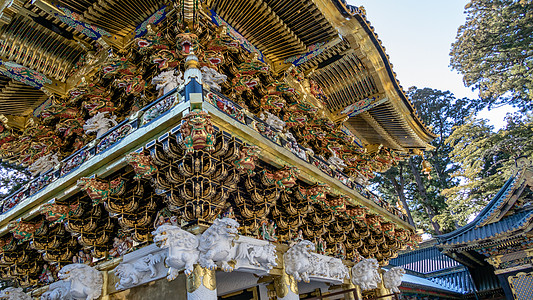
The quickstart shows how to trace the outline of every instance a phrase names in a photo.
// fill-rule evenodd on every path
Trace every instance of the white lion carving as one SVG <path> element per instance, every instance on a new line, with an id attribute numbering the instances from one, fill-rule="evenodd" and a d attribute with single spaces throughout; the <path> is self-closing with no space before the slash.
<path id="1" fill-rule="evenodd" d="M 259 246 L 246 243 L 240 243 L 237 254 L 235 259 L 247 259 L 250 264 L 259 266 L 269 271 L 274 267 L 277 266 L 276 257 L 277 259 L 276 249 L 275 245 L 270 243 L 266 245 Z"/>
<path id="2" fill-rule="evenodd" d="M 34 176 L 35 176 L 46 173 L 49 170 L 54 168 L 60 164 L 57 153 L 50 153 L 48 154 L 43 156 L 37 159 L 28 169 L 32 174 Z"/>
<path id="3" fill-rule="evenodd" d="M 170 70 L 164 71 L 157 75 L 158 76 L 153 77 L 151 83 L 156 85 L 156 90 L 159 91 L 159 96 L 165 95 L 172 90 L 183 84 L 185 82 L 180 71 L 172 69 Z"/>
<path id="4" fill-rule="evenodd" d="M 69 299 L 71 298 L 69 294 L 70 290 L 70 282 L 68 281 L 64 281 L 60 280 L 62 281 L 57 281 L 49 285 L 49 287 L 47 291 L 41 295 L 40 299 L 43 300 L 56 300 Z"/>
<path id="5" fill-rule="evenodd" d="M 381 279 L 378 271 L 379 265 L 376 259 L 372 258 L 364 259 L 359 262 L 352 267 L 352 280 L 353 284 L 359 285 L 362 290 L 369 290 L 376 289 Z"/>
<path id="6" fill-rule="evenodd" d="M 390 269 L 390 270 L 383 274 L 383 281 L 385 288 L 392 290 L 390 291 L 396 293 L 400 293 L 399 287 L 401 284 L 403 275 L 406 273 L 403 267 L 394 267 Z"/>
<path id="7" fill-rule="evenodd" d="M 227 76 L 219 73 L 214 69 L 205 66 L 201 68 L 203 82 L 211 88 L 215 90 L 220 91 L 221 89 L 220 84 L 226 81 L 227 80 Z"/>
<path id="8" fill-rule="evenodd" d="M 70 288 L 69 293 L 71 298 L 78 300 L 79 299 L 91 300 L 96 299 L 102 294 L 103 279 L 101 273 L 95 269 L 85 264 L 68 264 L 59 271 L 58 276 L 59 280 L 70 282 Z"/>
<path id="9" fill-rule="evenodd" d="M 221 264 L 221 269 L 227 272 L 234 269 L 227 263 L 233 258 L 231 250 L 233 242 L 238 232 L 239 223 L 231 218 L 215 219 L 215 221 L 202 235 L 198 236 L 183 230 L 177 226 L 165 224 L 160 226 L 152 233 L 154 236 L 154 242 L 160 244 L 159 248 L 169 248 L 169 253 L 165 262 L 170 267 L 167 279 L 172 280 L 177 277 L 181 269 L 185 269 L 185 274 L 190 275 L 193 271 L 194 264 L 199 263 L 203 268 L 214 269 L 218 268 L 216 262 Z"/>
<path id="10" fill-rule="evenodd" d="M 155 265 L 161 261 L 163 255 L 160 253 L 157 254 L 150 254 L 138 260 L 133 263 L 126 263 L 120 264 L 114 269 L 115 275 L 119 278 L 119 282 L 115 285 L 117 289 L 122 289 L 130 287 L 138 284 L 149 271 L 151 279 L 157 275 L 157 270 Z"/>
<path id="11" fill-rule="evenodd" d="M 315 247 L 313 243 L 307 240 L 302 240 L 294 245 L 284 254 L 285 270 L 287 274 L 291 275 L 298 281 L 304 280 L 305 282 L 309 282 L 309 275 L 314 271 L 314 267 L 312 262 L 317 261 L 310 251 L 315 251 Z"/>
<path id="12" fill-rule="evenodd" d="M 271 113 L 267 111 L 265 111 L 260 113 L 259 118 L 275 129 L 282 131 L 286 124 L 286 123 L 276 116 Z"/>
<path id="13" fill-rule="evenodd" d="M 342 280 L 345 278 L 349 277 L 349 271 L 347 267 L 344 264 L 341 259 L 335 258 L 331 258 L 328 262 L 329 273 L 329 277 L 337 279 Z"/>
<path id="14" fill-rule="evenodd" d="M 89 134 L 90 133 L 96 132 L 97 135 L 96 138 L 100 138 L 104 134 L 119 123 L 116 120 L 116 115 L 109 118 L 105 117 L 108 112 L 99 112 L 94 116 L 87 120 L 83 126 L 84 131 Z"/>
<path id="15" fill-rule="evenodd" d="M 199 257 L 198 244 L 198 237 L 193 234 L 183 230 L 179 226 L 165 224 L 160 226 L 152 233 L 154 236 L 154 242 L 158 244 L 160 248 L 169 248 L 168 256 L 165 261 L 169 268 L 167 279 L 170 281 L 175 279 L 178 275 L 181 269 L 185 269 L 185 274 L 189 275 L 193 272 L 194 264 L 197 263 Z"/>
<path id="16" fill-rule="evenodd" d="M 199 246 L 198 248 L 200 252 L 199 263 L 202 267 L 210 269 L 216 269 L 217 266 L 214 261 L 220 262 L 222 270 L 226 272 L 234 270 L 228 263 L 233 257 L 230 256 L 233 242 L 238 233 L 239 224 L 236 220 L 229 218 L 223 218 L 221 219 L 216 219 L 212 225 L 199 237 Z"/>
<path id="17" fill-rule="evenodd" d="M 9 287 L 0 291 L 0 299 L 17 300 L 31 300 L 32 298 L 28 295 L 24 293 L 22 288 L 19 288 Z"/>

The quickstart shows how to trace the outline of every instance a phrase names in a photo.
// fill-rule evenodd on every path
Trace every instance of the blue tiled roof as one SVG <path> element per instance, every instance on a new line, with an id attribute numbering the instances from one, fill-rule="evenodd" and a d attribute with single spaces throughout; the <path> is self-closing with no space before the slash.
<path id="1" fill-rule="evenodd" d="M 430 278 L 428 279 L 436 283 L 457 291 L 463 294 L 473 293 L 475 290 L 470 277 L 469 271 L 465 268 L 461 271 L 460 271 Z"/>
<path id="2" fill-rule="evenodd" d="M 436 272 L 450 268 L 461 266 L 461 264 L 447 256 L 443 254 L 435 247 L 429 247 L 411 251 L 409 252 L 400 254 L 397 258 L 392 259 L 389 261 L 390 265 L 396 266 L 400 266 L 407 270 L 413 271 L 418 273 L 425 274 Z"/>
<path id="3" fill-rule="evenodd" d="M 404 274 L 402 284 L 402 286 L 407 286 L 412 285 L 426 289 L 429 288 L 449 292 L 455 293 L 466 294 L 467 292 L 457 286 L 441 280 L 431 280 L 427 279 L 417 276 L 409 274 Z"/>
<path id="4" fill-rule="evenodd" d="M 437 237 L 441 245 L 447 245 L 464 244 L 488 238 L 507 234 L 528 224 L 533 216 L 533 210 L 524 210 L 503 218 L 499 221 L 487 224 L 483 224 L 489 217 L 503 206 L 511 192 L 514 190 L 515 184 L 521 176 L 517 175 L 510 178 L 491 201 L 472 222 L 452 232 Z"/>
<path id="5" fill-rule="evenodd" d="M 481 227 L 471 228 L 444 241 L 444 245 L 472 243 L 473 242 L 491 237 L 495 237 L 507 234 L 528 224 L 533 216 L 533 210 L 520 211 L 508 217 L 505 217 L 499 221 L 482 226 Z"/>

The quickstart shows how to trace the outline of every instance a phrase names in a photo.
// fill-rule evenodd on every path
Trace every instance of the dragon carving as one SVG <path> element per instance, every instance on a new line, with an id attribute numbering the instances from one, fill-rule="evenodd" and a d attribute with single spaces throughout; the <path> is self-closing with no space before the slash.
<path id="1" fill-rule="evenodd" d="M 77 182 L 77 186 L 82 190 L 86 191 L 90 198 L 92 199 L 93 205 L 97 205 L 102 201 L 107 201 L 110 195 L 114 194 L 118 195 L 123 193 L 125 189 L 125 183 L 123 179 L 119 178 L 113 180 L 109 182 L 100 180 L 96 178 L 92 178 L 82 177 Z"/>
<path id="2" fill-rule="evenodd" d="M 182 125 L 180 130 L 183 137 L 186 150 L 186 154 L 194 152 L 196 150 L 203 149 L 207 151 L 214 151 L 214 130 L 211 121 L 211 116 L 206 112 L 198 110 L 194 110 L 183 118 Z"/>

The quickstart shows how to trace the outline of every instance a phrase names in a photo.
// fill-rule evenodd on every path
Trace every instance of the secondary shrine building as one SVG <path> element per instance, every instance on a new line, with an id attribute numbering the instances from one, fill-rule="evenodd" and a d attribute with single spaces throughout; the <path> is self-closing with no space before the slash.
<path id="1" fill-rule="evenodd" d="M 13 299 L 303 299 L 352 299 L 399 298 L 403 268 L 382 269 L 400 250 L 415 246 L 420 239 L 400 208 L 382 200 L 364 187 L 376 172 L 384 172 L 398 161 L 430 149 L 434 135 L 420 120 L 396 78 L 389 59 L 363 9 L 345 4 L 344 0 L 138 0 L 132 1 L 6 0 L 0 8 L 0 159 L 27 169 L 35 178 L 0 202 L 0 298 Z"/>

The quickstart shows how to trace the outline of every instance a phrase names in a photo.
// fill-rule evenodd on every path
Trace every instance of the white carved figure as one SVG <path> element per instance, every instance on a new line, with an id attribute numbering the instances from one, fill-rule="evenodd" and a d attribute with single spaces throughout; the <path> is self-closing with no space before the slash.
<path id="1" fill-rule="evenodd" d="M 314 253 L 311 253 L 311 263 L 312 269 L 310 272 L 311 275 L 326 277 L 329 277 L 329 269 L 328 258 L 324 256 L 320 256 Z"/>
<path id="2" fill-rule="evenodd" d="M 286 123 L 276 116 L 271 113 L 267 111 L 265 111 L 260 113 L 259 118 L 275 129 L 282 131 L 286 124 Z"/>
<path id="3" fill-rule="evenodd" d="M 276 249 L 275 245 L 270 243 L 266 245 L 254 245 L 246 243 L 240 243 L 235 259 L 248 259 L 249 264 L 259 266 L 269 271 L 274 267 L 277 266 L 276 257 L 277 259 Z"/>
<path id="4" fill-rule="evenodd" d="M 62 281 L 70 282 L 70 287 L 69 294 L 72 299 L 80 300 L 84 299 L 89 300 L 97 299 L 102 294 L 103 279 L 101 273 L 95 269 L 85 264 L 69 264 L 61 269 L 58 274 L 58 278 Z"/>
<path id="5" fill-rule="evenodd" d="M 317 260 L 313 258 L 311 251 L 315 251 L 315 247 L 313 243 L 307 240 L 302 240 L 295 244 L 284 254 L 285 270 L 287 274 L 291 275 L 298 281 L 304 280 L 305 282 L 309 282 L 309 276 L 314 270 L 312 262 Z"/>
<path id="6" fill-rule="evenodd" d="M 31 300 L 32 298 L 28 295 L 24 293 L 22 288 L 19 288 L 9 287 L 0 291 L 0 299 L 17 300 Z"/>
<path id="7" fill-rule="evenodd" d="M 32 174 L 34 176 L 35 176 L 46 173 L 49 170 L 54 168 L 58 165 L 60 164 L 57 153 L 50 153 L 48 154 L 43 156 L 37 159 L 28 169 Z"/>
<path id="8" fill-rule="evenodd" d="M 234 239 L 237 237 L 239 224 L 236 220 L 229 218 L 224 218 L 220 219 L 216 219 L 212 225 L 199 237 L 199 246 L 198 248 L 200 252 L 199 263 L 202 267 L 210 269 L 216 269 L 217 266 L 215 262 L 220 262 L 222 270 L 226 272 L 234 270 L 228 263 L 234 257 L 231 257 L 231 250 Z"/>
<path id="9" fill-rule="evenodd" d="M 41 295 L 40 299 L 43 300 L 56 300 L 69 299 L 71 298 L 69 294 L 70 290 L 70 283 L 69 281 L 65 281 L 59 280 L 61 281 L 52 282 L 54 283 L 50 284 L 47 291 Z"/>
<path id="10" fill-rule="evenodd" d="M 119 282 L 115 285 L 117 289 L 122 289 L 130 287 L 139 284 L 139 283 L 147 273 L 151 273 L 148 275 L 153 279 L 157 274 L 156 264 L 160 262 L 164 256 L 161 252 L 157 254 L 150 254 L 132 263 L 124 263 L 120 264 L 114 269 L 115 275 L 119 278 Z"/>
<path id="11" fill-rule="evenodd" d="M 372 258 L 364 259 L 359 262 L 352 267 L 352 283 L 360 286 L 363 291 L 366 290 L 376 289 L 381 279 L 378 271 L 379 265 L 376 259 Z"/>
<path id="12" fill-rule="evenodd" d="M 156 84 L 156 90 L 159 91 L 159 96 L 165 95 L 172 90 L 185 83 L 181 72 L 172 69 L 170 70 L 164 71 L 152 78 L 151 84 Z"/>
<path id="13" fill-rule="evenodd" d="M 202 235 L 198 236 L 183 230 L 179 226 L 165 224 L 161 225 L 152 233 L 154 236 L 154 241 L 161 248 L 168 248 L 169 252 L 165 263 L 170 267 L 167 279 L 172 280 L 177 277 L 181 269 L 185 269 L 185 274 L 189 275 L 192 273 L 194 265 L 198 262 L 202 267 L 210 269 L 217 269 L 217 263 L 221 263 L 221 269 L 227 272 L 234 270 L 228 263 L 233 259 L 232 252 L 232 245 L 237 235 L 238 231 L 239 223 L 233 219 L 229 218 L 215 219 L 215 221 Z"/>
<path id="14" fill-rule="evenodd" d="M 390 290 L 395 293 L 400 293 L 399 286 L 401 285 L 403 276 L 406 273 L 403 267 L 394 267 L 390 269 L 390 270 L 383 274 L 383 281 L 385 288 L 386 288 Z"/>
<path id="15" fill-rule="evenodd" d="M 227 80 L 227 76 L 219 73 L 214 69 L 205 66 L 201 68 L 203 82 L 211 88 L 215 90 L 220 91 L 221 89 L 220 84 L 221 84 Z"/>
<path id="16" fill-rule="evenodd" d="M 90 133 L 96 132 L 97 135 L 96 138 L 100 138 L 104 134 L 119 123 L 116 120 L 116 115 L 109 118 L 105 116 L 109 112 L 98 112 L 96 115 L 86 121 L 86 122 L 83 126 L 84 131 L 89 134 Z"/>
<path id="17" fill-rule="evenodd" d="M 347 166 L 343 159 L 340 158 L 335 155 L 330 157 L 327 162 L 331 165 L 335 167 L 337 170 L 342 171 L 343 171 L 346 166 L 347 168 Z"/>
<path id="18" fill-rule="evenodd" d="M 340 280 L 344 280 L 344 278 L 348 278 L 349 276 L 349 271 L 347 267 L 344 264 L 341 259 L 335 258 L 331 258 L 328 262 L 329 276 L 330 278 L 334 278 Z"/>
<path id="19" fill-rule="evenodd" d="M 165 224 L 160 226 L 152 233 L 154 236 L 154 242 L 159 245 L 160 248 L 168 248 L 168 255 L 165 261 L 166 265 L 170 266 L 167 278 L 170 281 L 175 279 L 178 275 L 181 269 L 185 269 L 185 274 L 189 275 L 193 272 L 194 264 L 197 263 L 199 256 L 198 245 L 199 241 L 197 236 L 184 230 L 177 226 Z"/>

